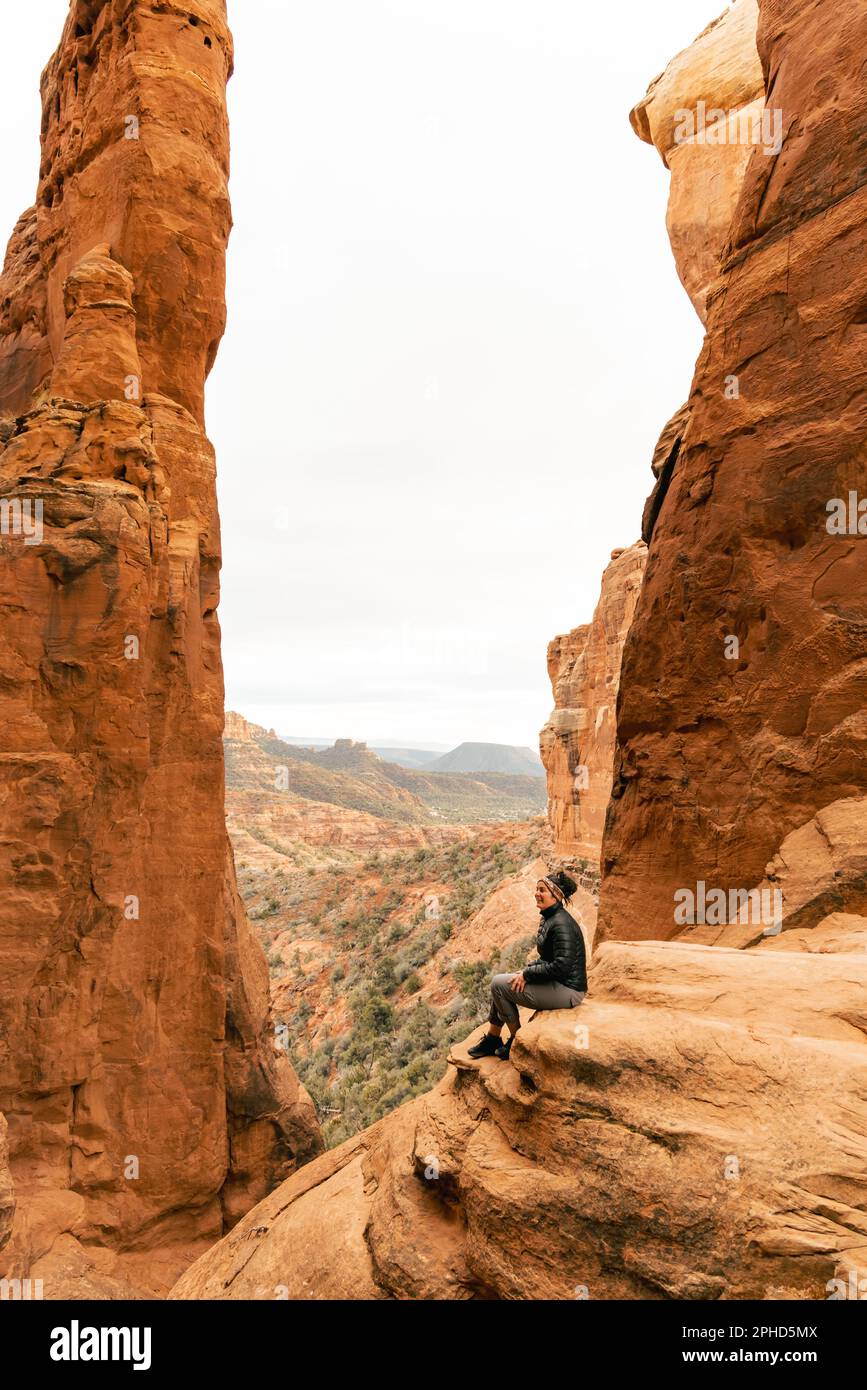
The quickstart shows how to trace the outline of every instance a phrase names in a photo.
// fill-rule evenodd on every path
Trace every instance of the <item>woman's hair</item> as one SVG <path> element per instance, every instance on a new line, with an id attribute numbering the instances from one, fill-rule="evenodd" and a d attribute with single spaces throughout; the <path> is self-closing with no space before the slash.
<path id="1" fill-rule="evenodd" d="M 562 894 L 564 903 L 567 903 L 575 892 L 577 887 L 576 881 L 568 874 L 563 871 L 558 871 L 547 875 L 548 882 L 556 885 Z"/>

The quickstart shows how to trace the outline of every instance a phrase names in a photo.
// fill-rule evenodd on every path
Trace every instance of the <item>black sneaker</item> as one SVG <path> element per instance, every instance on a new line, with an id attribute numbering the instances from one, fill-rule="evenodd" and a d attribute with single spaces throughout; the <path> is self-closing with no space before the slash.
<path id="1" fill-rule="evenodd" d="M 500 1059 L 505 1060 L 509 1059 L 511 1047 L 513 1042 L 513 1036 L 510 1035 L 505 1043 L 498 1046 L 494 1055 Z"/>
<path id="2" fill-rule="evenodd" d="M 498 1050 L 500 1046 L 500 1038 L 490 1033 L 486 1032 L 475 1046 L 468 1050 L 468 1055 L 473 1058 L 478 1059 L 494 1055 Z"/>

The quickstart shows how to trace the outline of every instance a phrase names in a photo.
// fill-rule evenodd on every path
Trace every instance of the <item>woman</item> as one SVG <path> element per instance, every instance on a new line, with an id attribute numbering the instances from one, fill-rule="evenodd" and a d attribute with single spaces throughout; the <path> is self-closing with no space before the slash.
<path id="1" fill-rule="evenodd" d="M 542 914 L 536 941 L 539 958 L 514 975 L 500 974 L 493 976 L 491 984 L 492 1000 L 488 1030 L 469 1052 L 471 1058 L 493 1056 L 507 1060 L 515 1036 L 520 1026 L 518 1004 L 536 1010 L 564 1009 L 574 1007 L 583 1001 L 587 992 L 585 944 L 580 927 L 565 908 L 578 886 L 567 873 L 558 872 L 538 880 L 535 892 L 536 903 Z M 509 1027 L 509 1038 L 501 1044 L 501 1034 L 504 1023 Z"/>

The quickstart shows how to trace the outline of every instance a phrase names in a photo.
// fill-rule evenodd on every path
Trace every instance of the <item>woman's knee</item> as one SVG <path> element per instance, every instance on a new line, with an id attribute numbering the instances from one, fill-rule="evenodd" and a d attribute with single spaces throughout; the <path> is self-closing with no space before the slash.
<path id="1" fill-rule="evenodd" d="M 490 986 L 492 991 L 501 991 L 510 987 L 513 976 L 508 973 L 499 973 L 492 976 Z"/>

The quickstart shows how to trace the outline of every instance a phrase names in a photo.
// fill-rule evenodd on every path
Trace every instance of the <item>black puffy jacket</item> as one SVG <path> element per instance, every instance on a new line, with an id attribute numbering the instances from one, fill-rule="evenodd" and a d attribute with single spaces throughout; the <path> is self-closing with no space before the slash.
<path id="1" fill-rule="evenodd" d="M 536 983 L 560 983 L 577 991 L 587 991 L 586 964 L 586 954 L 583 935 L 579 926 L 562 905 L 543 910 L 536 943 L 540 959 L 524 967 L 523 974 L 526 981 Z"/>

